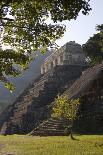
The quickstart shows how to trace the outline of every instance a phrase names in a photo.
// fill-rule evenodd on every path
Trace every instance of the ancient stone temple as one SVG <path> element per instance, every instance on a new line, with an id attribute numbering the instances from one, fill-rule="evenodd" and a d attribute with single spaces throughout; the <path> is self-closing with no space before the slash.
<path id="1" fill-rule="evenodd" d="M 74 42 L 76 41 L 71 41 L 67 43 L 59 49 L 55 51 L 46 59 L 41 67 L 41 74 L 43 74 L 47 72 L 47 71 L 52 69 L 53 68 L 58 65 L 85 65 L 85 55 L 82 48 L 80 44 L 76 43 Z"/>
<path id="2" fill-rule="evenodd" d="M 51 131 L 50 131 L 52 135 L 64 135 L 63 130 L 65 129 L 61 128 L 62 121 L 52 120 L 51 117 L 51 105 L 52 107 L 54 101 L 58 94 L 63 94 L 66 90 L 70 88 L 73 83 L 81 76 L 82 72 L 83 71 L 88 68 L 88 66 L 85 62 L 85 55 L 83 52 L 81 45 L 78 44 L 74 42 L 69 42 L 62 47 L 56 51 L 53 52 L 45 61 L 41 67 L 41 75 L 29 85 L 13 104 L 8 106 L 1 114 L 0 112 L 0 134 L 26 134 L 30 132 L 39 126 L 40 124 L 49 119 L 49 125 L 51 124 L 55 126 L 59 125 L 61 125 L 56 128 L 56 132 L 55 133 Z"/>

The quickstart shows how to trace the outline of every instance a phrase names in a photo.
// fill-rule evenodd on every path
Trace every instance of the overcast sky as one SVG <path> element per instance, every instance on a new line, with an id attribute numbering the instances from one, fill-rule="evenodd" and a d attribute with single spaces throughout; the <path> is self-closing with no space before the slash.
<path id="1" fill-rule="evenodd" d="M 69 41 L 75 41 L 80 44 L 84 44 L 91 36 L 93 36 L 94 33 L 97 33 L 95 29 L 95 26 L 98 24 L 103 24 L 103 0 L 90 0 L 90 4 L 92 9 L 89 14 L 90 15 L 85 16 L 80 13 L 80 14 L 76 20 L 72 20 L 69 22 L 65 22 L 66 26 L 67 26 L 67 30 L 64 35 L 64 37 L 60 40 L 56 42 L 60 45 L 60 46 Z"/>

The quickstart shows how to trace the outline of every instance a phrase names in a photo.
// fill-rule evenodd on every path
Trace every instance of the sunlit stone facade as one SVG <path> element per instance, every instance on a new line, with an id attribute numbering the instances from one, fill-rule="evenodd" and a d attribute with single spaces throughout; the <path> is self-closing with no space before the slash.
<path id="1" fill-rule="evenodd" d="M 76 43 L 74 42 L 76 41 L 70 41 L 60 48 L 52 53 L 49 57 L 47 57 L 41 67 L 41 74 L 43 74 L 50 70 L 57 65 L 85 65 L 86 63 L 85 59 L 85 55 L 82 48 L 80 44 Z"/>

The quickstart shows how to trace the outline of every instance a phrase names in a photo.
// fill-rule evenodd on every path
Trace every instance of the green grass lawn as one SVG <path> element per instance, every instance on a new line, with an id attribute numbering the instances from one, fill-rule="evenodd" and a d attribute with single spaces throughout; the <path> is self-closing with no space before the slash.
<path id="1" fill-rule="evenodd" d="M 49 137 L 41 137 L 37 136 L 31 137 L 33 136 L 20 135 L 22 136 L 16 135 L 12 135 L 10 136 L 0 136 L 0 155 L 8 155 L 6 154 L 15 155 L 103 155 L 103 136 L 101 135 L 88 135 L 74 136 L 79 140 L 71 140 L 70 137 L 66 136 L 62 137 L 63 136 Z"/>

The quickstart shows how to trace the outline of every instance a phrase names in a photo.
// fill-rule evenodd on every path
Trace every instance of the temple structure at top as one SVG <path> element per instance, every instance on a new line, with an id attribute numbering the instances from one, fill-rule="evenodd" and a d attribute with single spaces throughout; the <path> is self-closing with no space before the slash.
<path id="1" fill-rule="evenodd" d="M 55 67 L 57 65 L 86 65 L 85 54 L 83 51 L 83 50 L 80 44 L 76 43 L 74 42 L 76 41 L 70 41 L 60 48 L 52 53 L 49 57 L 47 57 L 41 67 L 41 74 L 43 74 Z"/>

